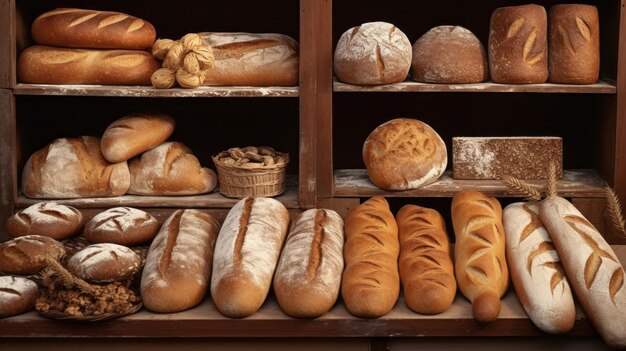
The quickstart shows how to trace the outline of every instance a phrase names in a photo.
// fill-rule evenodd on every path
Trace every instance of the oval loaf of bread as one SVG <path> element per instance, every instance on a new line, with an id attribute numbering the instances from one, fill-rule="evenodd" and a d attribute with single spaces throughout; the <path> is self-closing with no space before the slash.
<path id="1" fill-rule="evenodd" d="M 90 243 L 112 243 L 127 246 L 133 246 L 147 241 L 155 237 L 160 227 L 159 222 L 150 214 L 138 209 L 127 207 L 115 207 L 100 213 L 95 216 L 85 225 L 84 236 Z"/>
<path id="2" fill-rule="evenodd" d="M 88 246 L 77 252 L 68 260 L 67 265 L 68 270 L 77 276 L 87 281 L 97 283 L 104 283 L 123 280 L 131 277 L 141 269 L 141 257 L 128 247 L 110 243 L 102 243 Z"/>
<path id="3" fill-rule="evenodd" d="M 37 284 L 31 280 L 23 277 L 5 276 L 0 276 L 0 318 L 14 316 L 34 309 L 36 301 L 39 294 L 39 290 Z"/>
<path id="4" fill-rule="evenodd" d="M 343 245 L 344 241 L 343 220 L 335 211 L 324 209 L 311 209 L 302 213 L 293 221 L 277 266 L 273 283 L 275 295 L 282 310 L 290 316 L 298 318 L 316 318 L 331 309 L 335 302 L 339 293 L 344 264 L 343 257 Z"/>
<path id="5" fill-rule="evenodd" d="M 28 275 L 37 274 L 45 265 L 46 259 L 50 258 L 58 261 L 67 253 L 63 244 L 51 238 L 38 235 L 28 235 L 16 238 L 0 244 L 0 273 L 24 275 Z"/>
<path id="6" fill-rule="evenodd" d="M 53 202 L 40 202 L 16 213 L 7 220 L 6 225 L 6 229 L 9 236 L 13 238 L 32 234 L 46 236 L 58 240 L 62 240 L 70 237 L 77 233 L 82 227 L 83 223 L 83 218 L 82 213 L 73 207 L 60 204 Z"/>

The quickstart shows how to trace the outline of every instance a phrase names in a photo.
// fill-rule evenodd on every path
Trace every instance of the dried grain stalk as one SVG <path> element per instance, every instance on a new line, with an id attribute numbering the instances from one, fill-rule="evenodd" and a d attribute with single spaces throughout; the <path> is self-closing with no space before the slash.
<path id="1" fill-rule="evenodd" d="M 622 235 L 626 237 L 626 225 L 625 221 L 623 217 L 623 212 L 620 201 L 617 195 L 613 189 L 607 185 L 604 190 L 607 203 L 607 210 L 606 210 L 609 219 L 614 228 Z"/>

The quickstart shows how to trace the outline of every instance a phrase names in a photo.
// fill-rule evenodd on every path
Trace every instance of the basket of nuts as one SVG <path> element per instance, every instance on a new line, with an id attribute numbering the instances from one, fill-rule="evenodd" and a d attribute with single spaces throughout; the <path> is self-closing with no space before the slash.
<path id="1" fill-rule="evenodd" d="M 238 198 L 261 196 L 269 197 L 282 194 L 285 190 L 285 176 L 289 158 L 288 154 L 279 152 L 270 147 L 259 147 L 249 146 L 242 148 L 234 147 L 220 153 L 212 158 L 217 170 L 219 182 L 219 190 L 224 196 Z"/>

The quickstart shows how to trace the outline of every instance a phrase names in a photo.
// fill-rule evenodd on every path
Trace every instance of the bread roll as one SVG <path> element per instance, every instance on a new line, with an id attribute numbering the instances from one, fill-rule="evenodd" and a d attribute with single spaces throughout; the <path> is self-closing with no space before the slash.
<path id="1" fill-rule="evenodd" d="M 0 276 L 0 318 L 8 317 L 20 314 L 34 309 L 36 301 L 39 294 L 39 290 L 37 284 L 31 280 L 23 277 L 5 276 Z"/>
<path id="2" fill-rule="evenodd" d="M 85 225 L 84 236 L 90 243 L 112 243 L 127 246 L 134 246 L 153 239 L 156 235 L 160 227 L 159 222 L 150 214 L 138 209 L 127 207 L 115 207 L 100 213 L 95 216 Z"/>
<path id="3" fill-rule="evenodd" d="M 446 311 L 454 300 L 456 293 L 456 282 L 454 276 L 454 268 L 450 254 L 450 247 L 443 217 L 435 210 L 413 205 L 404 205 L 396 215 L 396 221 L 398 226 L 400 247 L 399 262 L 399 270 L 405 301 L 409 308 L 418 313 L 425 314 L 436 314 Z"/>
<path id="4" fill-rule="evenodd" d="M 296 86 L 299 82 L 299 73 L 298 42 L 286 35 L 270 33 L 208 33 L 199 33 L 205 42 L 211 46 L 215 60 L 213 66 L 206 71 L 204 85 L 234 85 L 257 86 Z"/>
<path id="5" fill-rule="evenodd" d="M 593 5 L 579 4 L 560 4 L 550 7 L 549 34 L 549 81 L 553 83 L 574 84 L 593 84 L 598 80 L 600 68 L 600 28 L 597 8 Z"/>
<path id="6" fill-rule="evenodd" d="M 411 65 L 412 51 L 411 43 L 405 34 L 392 24 L 384 22 L 369 22 L 350 29 L 343 33 L 338 42 L 334 54 L 334 71 L 338 80 L 346 83 L 364 85 L 389 84 L 405 81 Z"/>
<path id="7" fill-rule="evenodd" d="M 60 204 L 53 202 L 41 202 L 20 211 L 9 217 L 6 223 L 7 234 L 13 238 L 34 234 L 45 236 L 58 240 L 62 240 L 70 237 L 76 234 L 83 226 L 83 218 L 82 213 L 73 207 Z"/>
<path id="8" fill-rule="evenodd" d="M 105 283 L 124 280 L 130 278 L 140 270 L 141 266 L 141 257 L 128 247 L 109 243 L 102 243 L 88 246 L 77 252 L 68 260 L 67 265 L 68 270 L 75 275 L 87 281 L 95 283 Z"/>
<path id="9" fill-rule="evenodd" d="M 626 289 L 624 269 L 614 252 L 594 226 L 568 201 L 560 197 L 552 196 L 543 200 L 539 212 L 541 220 L 548 231 L 561 260 L 567 277 L 576 296 L 590 320 L 606 343 L 615 348 L 626 348 Z"/>
<path id="10" fill-rule="evenodd" d="M 193 307 L 202 301 L 211 277 L 214 247 L 219 230 L 219 222 L 209 214 L 198 210 L 188 209 L 175 211 L 165 222 L 150 247 L 142 275 L 140 288 L 144 306 L 153 312 L 170 313 L 182 311 Z"/>
<path id="11" fill-rule="evenodd" d="M 514 288 L 523 307 L 535 325 L 542 330 L 549 333 L 565 333 L 573 328 L 575 320 L 575 306 L 569 284 L 564 274 L 560 260 L 551 240 L 539 217 L 539 204 L 534 202 L 524 203 L 519 202 L 508 205 L 503 212 L 503 222 L 506 234 L 506 255 Z"/>
<path id="12" fill-rule="evenodd" d="M 398 229 L 394 218 L 384 197 L 376 196 L 366 201 L 352 210 L 346 219 L 345 229 L 346 241 L 344 248 L 344 258 L 346 267 L 342 280 L 342 299 L 349 312 L 358 317 L 375 318 L 385 315 L 393 308 L 398 298 L 400 287 L 398 268 L 398 258 L 399 252 Z"/>
<path id="13" fill-rule="evenodd" d="M 46 258 L 50 258 L 56 260 L 60 260 L 66 253 L 64 246 L 59 242 L 51 238 L 38 235 L 29 235 L 16 238 L 0 244 L 0 273 L 10 274 L 27 275 L 37 274 L 45 265 Z"/>
<path id="14" fill-rule="evenodd" d="M 108 50 L 86 49 L 71 49 L 37 45 L 28 48 L 21 53 L 17 63 L 17 71 L 18 81 L 23 83 L 46 84 L 80 84 L 113 85 L 144 86 L 151 85 L 151 75 L 159 68 L 159 64 L 148 52 L 135 50 Z"/>
<path id="15" fill-rule="evenodd" d="M 85 136 L 77 138 L 63 138 L 57 139 L 47 146 L 37 151 L 27 160 L 22 175 L 22 188 L 25 195 L 32 198 L 68 198 L 118 196 L 125 194 L 129 188 L 130 178 L 127 162 L 111 164 L 104 159 L 100 151 L 100 138 Z"/>
<path id="16" fill-rule="evenodd" d="M 490 322 L 496 320 L 500 312 L 500 299 L 506 291 L 508 286 L 508 270 L 505 255 L 505 235 L 502 223 L 502 209 L 497 199 L 486 196 L 479 192 L 471 190 L 464 190 L 455 194 L 452 203 L 452 220 L 456 237 L 455 252 L 455 272 L 458 286 L 465 297 L 471 301 L 474 318 L 480 322 Z"/>
<path id="17" fill-rule="evenodd" d="M 484 47 L 475 35 L 470 31 L 460 26 L 439 26 L 431 29 L 417 40 L 413 46 L 411 71 L 413 79 L 418 82 L 435 83 L 480 83 L 489 79 L 487 57 Z"/>
<path id="18" fill-rule="evenodd" d="M 343 230 L 343 220 L 335 211 L 322 209 L 311 209 L 302 213 L 293 221 L 276 269 L 273 286 L 276 297 L 282 310 L 290 316 L 298 318 L 315 318 L 322 315 L 332 308 L 338 296 L 341 282 L 341 276 L 344 267 L 343 252 L 344 235 Z"/>
<path id="19" fill-rule="evenodd" d="M 495 82 L 512 84 L 523 83 L 545 83 L 548 77 L 547 17 L 545 9 L 541 6 L 533 4 L 496 8 L 491 17 L 488 50 L 491 79 Z"/>
<path id="20" fill-rule="evenodd" d="M 159 145 L 167 140 L 174 130 L 175 122 L 171 117 L 161 114 L 135 114 L 118 119 L 106 128 L 101 140 L 101 150 L 104 158 L 113 163 L 125 161 L 143 152 L 151 149 Z"/>
<path id="21" fill-rule="evenodd" d="M 217 184 L 217 177 L 214 171 L 208 168 L 203 168 L 190 149 L 181 143 L 175 142 L 166 142 L 144 153 L 139 157 L 129 162 L 130 180 L 129 194 L 144 195 L 193 195 L 207 193 L 213 191 Z"/>
<path id="22" fill-rule="evenodd" d="M 39 44 L 66 47 L 112 49 L 149 49 L 156 38 L 155 28 L 149 23 L 143 20 L 123 13 L 71 8 L 60 8 L 45 13 L 36 18 L 32 25 L 32 36 L 35 42 Z"/>
<path id="23" fill-rule="evenodd" d="M 211 295 L 216 306 L 221 313 L 232 318 L 241 318 L 249 316 L 256 312 L 262 305 L 269 291 L 274 273 L 289 225 L 289 214 L 285 206 L 278 201 L 270 198 L 248 198 L 241 200 L 230 210 L 219 233 L 215 251 L 211 281 Z"/>
<path id="24" fill-rule="evenodd" d="M 370 180 L 378 187 L 387 190 L 400 190 L 415 189 L 434 182 L 444 173 L 447 163 L 447 152 L 445 144 L 439 135 L 428 125 L 418 120 L 406 118 L 398 118 L 387 122 L 377 127 L 368 137 L 363 146 L 363 160 L 367 169 Z"/>

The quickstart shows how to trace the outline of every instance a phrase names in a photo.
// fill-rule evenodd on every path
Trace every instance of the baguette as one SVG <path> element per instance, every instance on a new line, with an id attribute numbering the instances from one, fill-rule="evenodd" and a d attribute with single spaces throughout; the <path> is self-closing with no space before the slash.
<path id="1" fill-rule="evenodd" d="M 66 253 L 65 247 L 60 242 L 48 237 L 37 235 L 28 235 L 16 238 L 0 244 L 0 273 L 23 275 L 31 275 L 39 273 L 40 270 L 46 266 L 46 259 L 60 260 Z"/>
<path id="2" fill-rule="evenodd" d="M 66 239 L 76 234 L 82 228 L 83 222 L 83 217 L 81 212 L 73 207 L 60 204 L 53 202 L 40 202 L 16 213 L 7 220 L 6 225 L 6 229 L 9 236 L 13 238 L 34 234 L 45 236 L 58 240 Z"/>
<path id="3" fill-rule="evenodd" d="M 5 276 L 0 276 L 0 318 L 8 317 L 20 314 L 34 309 L 37 298 L 39 294 L 39 290 L 37 284 L 31 280 L 23 277 Z"/>

